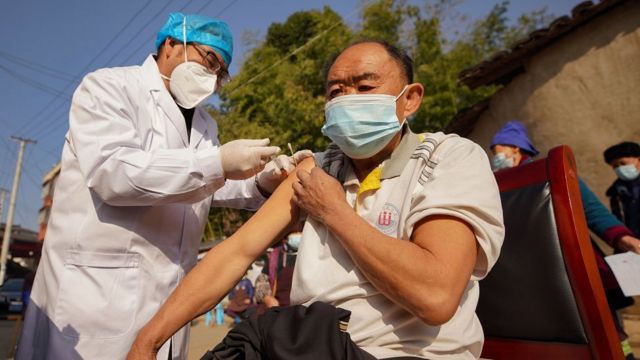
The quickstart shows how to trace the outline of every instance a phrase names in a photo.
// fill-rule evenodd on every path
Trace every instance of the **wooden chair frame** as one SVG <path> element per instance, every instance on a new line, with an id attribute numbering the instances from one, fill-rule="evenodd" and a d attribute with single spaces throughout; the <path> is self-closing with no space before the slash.
<path id="1" fill-rule="evenodd" d="M 496 359 L 624 359 L 621 346 L 609 309 L 598 271 L 587 226 L 581 199 L 574 156 L 569 147 L 564 145 L 553 148 L 549 153 L 548 157 L 519 167 L 497 172 L 496 177 L 501 192 L 508 191 L 549 181 L 555 220 L 563 258 L 579 312 L 588 341 L 585 345 L 512 339 L 486 338 L 482 354 L 483 358 Z"/>

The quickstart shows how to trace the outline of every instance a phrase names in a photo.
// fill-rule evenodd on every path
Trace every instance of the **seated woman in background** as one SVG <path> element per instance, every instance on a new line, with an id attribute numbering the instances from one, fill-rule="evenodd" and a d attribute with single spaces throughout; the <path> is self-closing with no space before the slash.
<path id="1" fill-rule="evenodd" d="M 640 254 L 640 240 L 600 202 L 596 196 L 580 178 L 578 178 L 581 198 L 588 228 L 617 252 L 631 251 Z M 518 166 L 531 162 L 538 153 L 528 137 L 527 131 L 523 124 L 517 121 L 508 121 L 495 135 L 490 145 L 493 154 L 492 165 L 495 171 Z M 633 298 L 624 295 L 612 271 L 604 259 L 604 253 L 592 238 L 591 240 L 598 268 L 610 309 L 625 355 L 629 359 L 634 359 L 627 335 L 616 311 L 634 304 Z"/>

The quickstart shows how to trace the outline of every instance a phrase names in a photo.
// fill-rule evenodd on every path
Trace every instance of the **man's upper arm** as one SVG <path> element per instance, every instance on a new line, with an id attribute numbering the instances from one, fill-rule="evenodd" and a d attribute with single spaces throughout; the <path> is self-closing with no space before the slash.
<path id="1" fill-rule="evenodd" d="M 456 217 L 445 215 L 433 215 L 419 221 L 416 225 L 411 239 L 415 244 L 432 254 L 438 261 L 443 270 L 440 280 L 449 287 L 450 299 L 456 299 L 455 303 L 450 305 L 456 306 L 468 283 L 476 263 L 476 259 L 478 251 L 478 244 L 472 227 L 464 221 Z"/>
<path id="2" fill-rule="evenodd" d="M 432 176 L 418 193 L 414 195 L 406 226 L 409 236 L 418 244 L 424 245 L 427 250 L 441 251 L 446 255 L 462 246 L 466 249 L 477 248 L 477 254 L 472 269 L 473 278 L 479 279 L 485 276 L 498 258 L 504 235 L 504 229 L 500 197 L 495 178 L 490 168 L 486 154 L 478 145 L 460 137 L 444 140 L 433 159 L 437 163 Z M 437 237 L 433 230 L 450 232 L 459 235 L 443 244 L 435 244 L 432 239 L 421 240 L 422 237 Z M 465 240 L 469 230 L 475 241 L 471 248 Z M 448 248 L 442 250 L 441 246 Z M 429 225 L 433 221 L 435 225 Z"/>

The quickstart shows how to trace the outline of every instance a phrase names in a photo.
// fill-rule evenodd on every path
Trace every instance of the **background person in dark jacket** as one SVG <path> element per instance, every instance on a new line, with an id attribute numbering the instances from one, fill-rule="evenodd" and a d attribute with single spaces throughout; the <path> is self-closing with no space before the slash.
<path id="1" fill-rule="evenodd" d="M 632 142 L 623 142 L 607 149 L 604 153 L 605 160 L 614 170 L 618 178 L 607 191 L 607 195 L 610 199 L 610 203 L 613 214 L 637 235 L 640 235 L 640 144 Z"/>
<path id="2" fill-rule="evenodd" d="M 588 228 L 617 252 L 632 251 L 640 255 L 640 240 L 635 237 L 633 232 L 612 215 L 609 211 L 583 181 L 579 177 L 579 187 Z M 523 124 L 517 121 L 510 121 L 495 134 L 490 146 L 493 153 L 492 166 L 494 171 L 517 166 L 533 161 L 533 157 L 539 153 L 532 144 L 528 136 L 526 129 Z M 627 335 L 622 327 L 622 323 L 617 314 L 617 310 L 630 306 L 634 303 L 632 298 L 624 296 L 616 279 L 608 265 L 604 260 L 604 254 L 592 238 L 592 243 L 600 275 L 612 315 L 626 358 L 634 359 Z"/>

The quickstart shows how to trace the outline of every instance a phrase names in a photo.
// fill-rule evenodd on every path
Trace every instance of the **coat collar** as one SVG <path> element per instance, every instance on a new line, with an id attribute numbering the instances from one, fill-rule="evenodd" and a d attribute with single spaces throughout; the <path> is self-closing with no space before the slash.
<path id="1" fill-rule="evenodd" d="M 169 92 L 166 88 L 162 79 L 155 59 L 153 55 L 149 55 L 142 65 L 143 82 L 151 93 L 156 103 L 165 113 L 178 132 L 182 141 L 184 146 L 188 148 L 189 142 L 185 120 L 180 110 Z"/>
<path id="2" fill-rule="evenodd" d="M 191 138 L 190 147 L 194 149 L 198 147 L 204 136 L 209 130 L 213 135 L 215 132 L 212 128 L 215 124 L 208 113 L 205 109 L 201 107 L 196 107 L 193 117 L 191 133 Z"/>
<path id="3" fill-rule="evenodd" d="M 384 161 L 382 165 L 383 167 L 381 175 L 381 179 L 387 179 L 400 176 L 414 151 L 421 143 L 419 136 L 412 132 L 407 123 L 402 128 L 403 134 L 402 138 L 399 144 L 388 159 Z"/>

